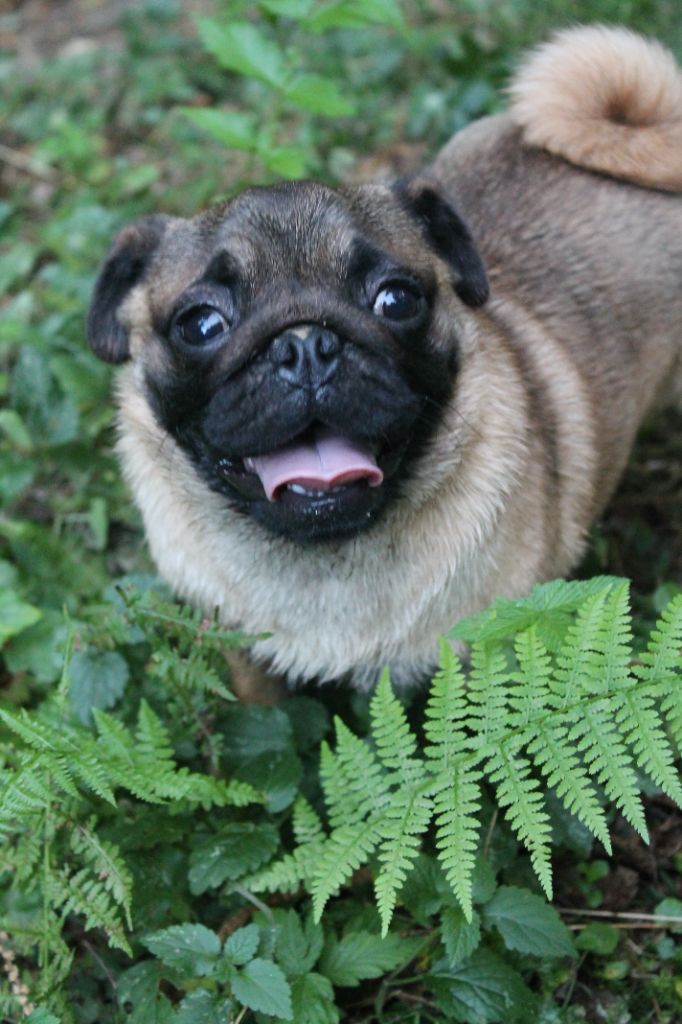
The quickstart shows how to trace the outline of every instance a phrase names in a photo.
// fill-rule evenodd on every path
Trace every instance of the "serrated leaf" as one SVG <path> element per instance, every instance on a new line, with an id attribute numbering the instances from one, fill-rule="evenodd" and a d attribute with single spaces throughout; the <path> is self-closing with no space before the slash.
<path id="1" fill-rule="evenodd" d="M 235 822 L 224 826 L 219 832 L 199 840 L 190 853 L 189 890 L 196 895 L 219 886 L 229 879 L 236 879 L 260 866 L 271 859 L 277 849 L 279 841 L 277 830 L 268 823 L 258 824 L 247 822 Z"/>
<path id="2" fill-rule="evenodd" d="M 478 913 L 474 912 L 469 922 L 460 907 L 446 907 L 443 911 L 441 917 L 441 936 L 450 966 L 455 966 L 470 957 L 480 943 L 481 936 L 480 919 Z"/>
<path id="3" fill-rule="evenodd" d="M 445 960 L 437 964 L 425 979 L 427 985 L 434 991 L 439 1006 L 455 1020 L 467 1024 L 498 1024 L 501 1020 L 508 1024 L 513 1021 L 533 1021 L 534 996 L 524 983 L 522 977 L 499 957 L 485 948 L 480 948 L 466 962 L 454 967 L 449 966 Z"/>
<path id="4" fill-rule="evenodd" d="M 260 930 L 256 924 L 250 924 L 239 929 L 226 939 L 223 949 L 223 954 L 234 966 L 241 966 L 249 962 L 255 957 L 260 941 Z"/>
<path id="5" fill-rule="evenodd" d="M 101 653 L 86 651 L 78 651 L 73 655 L 68 669 L 71 682 L 69 690 L 69 700 L 77 718 L 87 726 L 93 723 L 93 708 L 105 710 L 114 706 L 125 690 L 129 677 L 129 670 L 127 662 L 119 653 L 112 651 Z"/>
<path id="6" fill-rule="evenodd" d="M 173 1024 L 225 1024 L 230 1018 L 231 1003 L 219 993 L 210 992 L 205 989 L 198 989 L 189 993 L 182 1001 L 176 1010 L 173 1019 Z"/>
<path id="7" fill-rule="evenodd" d="M 298 1024 L 337 1024 L 340 1020 L 339 1012 L 334 1002 L 334 990 L 328 979 L 317 973 L 309 973 L 304 975 L 295 977 L 292 981 L 291 987 L 293 1020 Z"/>
<path id="8" fill-rule="evenodd" d="M 232 980 L 232 987 L 235 997 L 245 1006 L 257 1012 L 268 1014 L 282 1020 L 293 1020 L 291 997 L 291 989 L 281 969 L 271 961 L 257 958 L 245 966 Z"/>
<path id="9" fill-rule="evenodd" d="M 286 97 L 297 107 L 312 113 L 330 116 L 351 116 L 355 111 L 355 104 L 346 96 L 342 94 L 338 85 L 334 80 L 315 74 L 307 74 L 298 76 L 286 90 Z"/>
<path id="10" fill-rule="evenodd" d="M 180 112 L 200 129 L 225 146 L 245 151 L 252 151 L 257 148 L 258 134 L 253 116 L 242 112 L 217 110 L 204 108 L 180 107 Z"/>
<path id="11" fill-rule="evenodd" d="M 309 915 L 303 925 L 298 915 L 294 910 L 290 910 L 284 919 L 277 938 L 276 952 L 277 960 L 289 976 L 303 975 L 312 970 L 322 951 L 324 940 L 323 928 Z"/>
<path id="12" fill-rule="evenodd" d="M 197 17 L 196 22 L 202 43 L 224 69 L 235 72 L 249 78 L 254 78 L 276 88 L 282 86 L 287 76 L 287 66 L 284 54 L 278 45 L 264 33 L 262 29 L 251 23 L 234 21 L 227 24 L 205 17 Z"/>
<path id="13" fill-rule="evenodd" d="M 120 1007 L 127 1011 L 126 1024 L 170 1024 L 174 1019 L 173 1009 L 169 1001 L 158 990 L 161 973 L 160 966 L 157 962 L 145 961 L 122 973 L 117 980 L 116 996 Z"/>
<path id="14" fill-rule="evenodd" d="M 170 927 L 142 938 L 142 943 L 165 964 L 190 978 L 210 975 L 215 968 L 221 949 L 220 939 L 216 933 L 202 925 L 189 923 Z"/>
<path id="15" fill-rule="evenodd" d="M 11 589 L 0 589 L 0 644 L 11 637 L 16 635 L 38 622 L 42 614 L 39 609 L 23 601 Z"/>
<path id="16" fill-rule="evenodd" d="M 351 931 L 338 940 L 329 935 L 318 969 L 336 986 L 355 986 L 363 980 L 378 977 L 407 963 L 415 956 L 422 945 L 421 940 L 404 938 L 394 933 L 390 933 L 385 937 L 365 931 Z"/>
<path id="17" fill-rule="evenodd" d="M 562 921 L 556 910 L 541 897 L 525 889 L 509 886 L 500 886 L 490 901 L 483 908 L 484 918 L 489 925 L 494 925 L 501 934 L 507 948 L 545 958 L 575 955 L 575 948 L 570 931 Z"/>
<path id="18" fill-rule="evenodd" d="M 59 1019 L 46 1009 L 38 1007 L 26 1019 L 25 1024 L 60 1024 Z"/>

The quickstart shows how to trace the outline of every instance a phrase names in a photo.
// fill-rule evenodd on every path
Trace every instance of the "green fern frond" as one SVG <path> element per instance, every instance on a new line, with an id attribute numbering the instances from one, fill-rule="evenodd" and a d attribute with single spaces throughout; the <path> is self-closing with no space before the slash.
<path id="1" fill-rule="evenodd" d="M 388 671 L 384 671 L 378 684 L 370 705 L 370 717 L 372 725 L 372 734 L 381 762 L 386 769 L 398 772 L 404 784 L 409 784 L 415 773 L 420 771 L 420 763 L 417 759 L 417 740 L 410 728 L 403 707 L 393 692 Z"/>
<path id="2" fill-rule="evenodd" d="M 84 867 L 89 869 L 111 895 L 118 906 L 123 910 L 128 928 L 132 928 L 131 915 L 132 887 L 132 877 L 117 847 L 99 837 L 94 830 L 95 819 L 90 819 L 87 826 L 77 825 L 71 833 L 70 842 L 71 849 L 79 858 Z"/>
<path id="3" fill-rule="evenodd" d="M 566 808 L 578 818 L 602 843 L 610 852 L 610 841 L 606 819 L 589 776 L 568 737 L 567 725 L 552 719 L 543 709 L 552 709 L 551 677 L 552 673 L 551 659 L 534 626 L 521 633 L 516 642 L 515 648 L 519 671 L 513 675 L 516 684 L 510 698 L 510 706 L 517 712 L 519 724 L 526 739 L 528 753 L 534 764 L 546 778 L 549 786 L 553 787 Z"/>
<path id="4" fill-rule="evenodd" d="M 132 951 L 126 939 L 124 927 L 111 895 L 102 881 L 93 877 L 90 868 L 83 868 L 71 875 L 66 869 L 51 877 L 48 894 L 53 906 L 64 915 L 71 913 L 84 916 L 87 928 L 100 928 L 106 933 L 110 944 L 132 956 Z"/>
<path id="5" fill-rule="evenodd" d="M 403 884 L 420 851 L 421 839 L 428 826 L 432 816 L 432 801 L 424 791 L 425 787 L 423 781 L 421 785 L 403 786 L 395 792 L 384 814 L 381 826 L 382 838 L 378 854 L 381 867 L 375 881 L 375 888 L 383 935 L 387 934 L 396 901 L 397 895 Z"/>
<path id="6" fill-rule="evenodd" d="M 651 635 L 647 649 L 641 657 L 641 663 L 634 668 L 635 674 L 641 679 L 656 684 L 665 683 L 666 693 L 662 703 L 662 710 L 678 751 L 682 754 L 682 682 L 680 674 L 682 667 L 682 594 L 679 594 L 668 603 Z"/>
<path id="7" fill-rule="evenodd" d="M 500 643 L 495 641 L 485 644 L 477 643 L 473 645 L 471 655 L 471 671 L 468 691 L 470 716 L 468 724 L 478 744 L 484 746 L 495 739 L 505 728 L 507 724 L 509 689 L 509 669 Z"/>
<path id="8" fill-rule="evenodd" d="M 253 892 L 293 892 L 303 885 L 310 890 L 319 864 L 319 857 L 324 847 L 326 836 L 319 817 L 303 796 L 299 795 L 294 804 L 292 818 L 292 828 L 297 846 L 293 852 L 285 855 L 263 869 L 243 879 L 241 884 Z"/>
<path id="9" fill-rule="evenodd" d="M 481 796 L 480 781 L 483 775 L 481 768 L 463 760 L 458 764 L 452 764 L 435 779 L 432 789 L 436 829 L 436 845 L 445 876 L 460 904 L 467 920 L 471 921 L 473 912 L 472 891 L 476 852 L 479 844 Z"/>
<path id="10" fill-rule="evenodd" d="M 371 819 L 351 825 L 345 825 L 333 831 L 321 852 L 314 876 L 312 888 L 314 918 L 319 922 L 324 907 L 329 898 L 338 892 L 341 887 L 361 865 L 365 864 L 376 848 L 381 836 L 377 822 Z"/>
<path id="11" fill-rule="evenodd" d="M 330 826 L 335 829 L 356 821 L 375 810 L 385 803 L 388 790 L 388 782 L 378 760 L 365 742 L 354 735 L 340 719 L 335 718 L 337 746 L 334 754 L 326 743 L 322 744 L 320 776 L 327 803 Z"/>
<path id="12" fill-rule="evenodd" d="M 544 808 L 544 802 L 537 780 L 532 776 L 530 764 L 517 750 L 520 740 L 501 742 L 490 756 L 487 765 L 487 774 L 496 787 L 496 793 L 500 807 L 506 810 L 506 817 L 512 828 L 529 852 L 533 868 L 548 898 L 551 899 L 552 891 L 550 850 L 551 830 L 549 817 Z"/>

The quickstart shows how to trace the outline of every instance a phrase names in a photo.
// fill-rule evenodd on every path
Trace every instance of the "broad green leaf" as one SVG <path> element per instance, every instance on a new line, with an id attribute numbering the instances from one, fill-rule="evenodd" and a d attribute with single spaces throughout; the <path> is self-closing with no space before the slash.
<path id="1" fill-rule="evenodd" d="M 231 1019 L 231 1002 L 223 997 L 220 993 L 210 992 L 205 989 L 198 989 L 189 993 L 181 1002 L 173 1018 L 173 1024 L 223 1024 Z"/>
<path id="2" fill-rule="evenodd" d="M 260 941 L 260 930 L 256 924 L 250 924 L 244 927 L 240 928 L 226 939 L 223 949 L 223 954 L 234 966 L 241 966 L 249 962 L 255 957 Z"/>
<path id="3" fill-rule="evenodd" d="M 319 4 L 306 23 L 313 31 L 323 31 L 334 27 L 351 28 L 363 27 L 371 24 L 382 24 L 401 29 L 404 25 L 403 15 L 398 0 L 332 0 L 332 2 Z"/>
<path id="4" fill-rule="evenodd" d="M 283 86 L 288 73 L 285 55 L 278 45 L 264 33 L 262 29 L 251 23 L 234 21 L 226 24 L 204 17 L 197 17 L 196 22 L 202 43 L 223 68 L 249 78 L 257 79 L 277 88 Z"/>
<path id="5" fill-rule="evenodd" d="M 297 794 L 302 772 L 301 760 L 291 749 L 281 752 L 265 753 L 253 758 L 246 758 L 235 773 L 235 777 L 249 784 L 263 794 L 266 808 L 270 813 L 277 813 L 290 805 L 294 800 Z"/>
<path id="6" fill-rule="evenodd" d="M 36 1008 L 26 1019 L 26 1024 L 60 1024 L 60 1020 L 47 1010 L 43 1008 Z"/>
<path id="7" fill-rule="evenodd" d="M 579 950 L 593 953 L 603 956 L 608 956 L 612 954 L 618 945 L 620 937 L 619 930 L 610 925 L 599 922 L 594 922 L 587 925 L 577 936 L 575 944 Z"/>
<path id="8" fill-rule="evenodd" d="M 259 0 L 258 4 L 259 8 L 273 15 L 294 20 L 299 20 L 307 16 L 313 5 L 313 0 Z"/>
<path id="9" fill-rule="evenodd" d="M 557 911 L 541 897 L 525 889 L 508 886 L 500 886 L 491 900 L 483 908 L 484 921 L 498 929 L 507 947 L 520 952 L 546 958 L 576 954 L 571 933 L 558 915 Z"/>
<path id="10" fill-rule="evenodd" d="M 450 966 L 455 966 L 470 957 L 479 944 L 481 939 L 480 918 L 478 913 L 474 912 L 471 921 L 467 921 L 463 911 L 458 907 L 446 907 L 443 911 L 441 918 L 441 935 Z"/>
<path id="11" fill-rule="evenodd" d="M 10 589 L 2 588 L 0 592 L 0 644 L 11 637 L 34 625 L 40 619 L 42 614 L 39 609 L 23 601 Z"/>
<path id="12" fill-rule="evenodd" d="M 248 151 L 254 150 L 257 146 L 258 138 L 254 119 L 252 115 L 246 113 L 203 108 L 179 107 L 180 111 L 199 128 L 227 147 Z"/>
<path id="13" fill-rule="evenodd" d="M 126 971 L 118 977 L 116 993 L 120 1007 L 127 1011 L 126 1024 L 170 1024 L 174 1019 L 173 1009 L 169 1001 L 158 990 L 161 973 L 160 964 L 152 961 L 145 961 Z"/>
<path id="14" fill-rule="evenodd" d="M 289 976 L 308 974 L 315 965 L 322 951 L 324 940 L 323 928 L 313 920 L 312 916 L 308 916 L 303 926 L 295 910 L 290 910 L 284 919 L 277 938 L 276 953 L 277 960 Z"/>
<path id="15" fill-rule="evenodd" d="M 230 709 L 221 733 L 224 755 L 229 765 L 236 768 L 246 760 L 267 752 L 283 751 L 292 749 L 293 733 L 290 720 L 281 708 L 236 705 Z"/>
<path id="16" fill-rule="evenodd" d="M 0 433 L 4 434 L 14 446 L 27 453 L 31 452 L 33 448 L 33 441 L 21 417 L 15 410 L 9 409 L 2 409 L 0 412 Z"/>
<path id="17" fill-rule="evenodd" d="M 291 985 L 292 1006 L 293 1020 L 298 1024 L 337 1024 L 340 1020 L 339 1012 L 335 1004 L 333 987 L 328 979 L 317 973 L 310 973 L 293 978 Z"/>
<path id="18" fill-rule="evenodd" d="M 220 954 L 221 944 L 217 934 L 202 925 L 189 923 L 170 927 L 147 936 L 141 942 L 166 965 L 173 968 L 189 978 L 209 975 L 213 972 Z"/>
<path id="19" fill-rule="evenodd" d="M 534 1019 L 534 997 L 519 974 L 499 957 L 485 948 L 477 950 L 469 960 L 454 967 L 449 966 L 446 960 L 439 962 L 425 978 L 426 985 L 431 987 L 437 998 L 438 1005 L 456 1021 L 466 1024 L 497 1024 L 501 1021 L 510 1024 L 517 1021 L 524 1024 Z"/>
<path id="20" fill-rule="evenodd" d="M 3 651 L 3 657 L 10 673 L 29 672 L 40 682 L 53 682 L 60 677 L 63 665 L 63 644 L 65 633 L 63 616 L 58 612 L 46 608 L 41 619 L 9 640 Z"/>
<path id="21" fill-rule="evenodd" d="M 277 831 L 273 825 L 265 823 L 260 825 L 249 822 L 234 822 L 226 825 L 217 833 L 201 838 L 194 847 L 190 855 L 189 883 L 191 892 L 197 895 L 219 886 L 229 879 L 236 879 L 250 871 L 255 870 L 270 859 L 278 847 L 279 839 Z"/>
<path id="22" fill-rule="evenodd" d="M 309 169 L 308 158 L 308 151 L 302 147 L 292 146 L 276 146 L 265 149 L 259 152 L 260 157 L 269 170 L 283 177 L 293 179 L 303 176 Z"/>
<path id="23" fill-rule="evenodd" d="M 115 705 L 125 690 L 129 677 L 128 664 L 120 653 L 113 651 L 99 653 L 85 650 L 75 652 L 68 667 L 71 683 L 69 691 L 69 699 L 74 712 L 80 721 L 87 725 L 93 722 L 93 708 L 105 710 Z"/>
<path id="24" fill-rule="evenodd" d="M 349 116 L 355 112 L 355 104 L 342 94 L 336 82 L 332 80 L 316 74 L 306 74 L 298 77 L 286 90 L 286 97 L 299 108 L 317 114 L 332 116 Z"/>
<path id="25" fill-rule="evenodd" d="M 274 962 L 258 958 L 252 961 L 237 973 L 232 982 L 233 993 L 242 1004 L 255 1011 L 271 1015 L 278 1019 L 293 1020 L 290 987 L 281 969 Z"/>
<path id="26" fill-rule="evenodd" d="M 356 931 L 348 933 L 338 940 L 331 935 L 328 939 L 318 968 L 334 985 L 345 986 L 355 986 L 363 980 L 378 977 L 407 963 L 415 956 L 422 944 L 420 940 L 404 938 L 394 933 L 390 933 L 385 937 L 365 931 Z"/>

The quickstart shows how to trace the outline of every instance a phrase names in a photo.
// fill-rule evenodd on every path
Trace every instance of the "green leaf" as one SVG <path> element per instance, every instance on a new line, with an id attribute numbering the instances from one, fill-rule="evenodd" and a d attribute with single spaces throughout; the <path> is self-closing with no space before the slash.
<path id="1" fill-rule="evenodd" d="M 273 15 L 294 20 L 299 20 L 305 17 L 309 12 L 313 5 L 313 0 L 258 0 L 258 7 L 263 10 Z"/>
<path id="2" fill-rule="evenodd" d="M 470 921 L 467 920 L 462 910 L 458 907 L 447 907 L 442 911 L 441 922 L 441 935 L 450 966 L 455 966 L 470 957 L 480 943 L 481 933 L 479 913 L 474 912 Z"/>
<path id="3" fill-rule="evenodd" d="M 336 986 L 355 986 L 363 980 L 375 978 L 406 964 L 415 956 L 422 945 L 422 940 L 404 938 L 394 933 L 390 933 L 385 937 L 365 931 L 351 931 L 338 940 L 332 936 L 328 937 L 318 969 Z"/>
<path id="4" fill-rule="evenodd" d="M 324 940 L 324 933 L 322 927 L 314 922 L 312 917 L 308 916 L 303 926 L 299 917 L 294 910 L 290 910 L 284 919 L 277 938 L 276 953 L 277 960 L 289 976 L 308 974 L 316 963 L 322 951 Z"/>
<path id="5" fill-rule="evenodd" d="M 46 608 L 41 619 L 9 640 L 3 652 L 3 656 L 10 673 L 29 672 L 40 682 L 53 682 L 60 678 L 63 666 L 63 643 L 66 633 L 63 614 Z"/>
<path id="6" fill-rule="evenodd" d="M 260 928 L 253 923 L 237 930 L 226 939 L 223 949 L 223 954 L 234 966 L 242 966 L 254 958 L 260 943 Z"/>
<path id="7" fill-rule="evenodd" d="M 613 926 L 598 922 L 592 922 L 580 931 L 576 939 L 576 946 L 579 950 L 593 953 L 603 956 L 609 956 L 615 951 L 620 939 L 620 932 Z"/>
<path id="8" fill-rule="evenodd" d="M 286 90 L 286 96 L 295 106 L 312 113 L 330 116 L 349 116 L 355 113 L 355 104 L 346 96 L 342 94 L 339 87 L 335 81 L 316 74 L 306 74 L 298 77 Z"/>
<path id="9" fill-rule="evenodd" d="M 182 1001 L 177 1009 L 173 1018 L 173 1024 L 222 1024 L 231 1019 L 231 1002 L 223 997 L 220 993 L 210 992 L 205 989 L 198 989 L 189 993 Z"/>
<path id="10" fill-rule="evenodd" d="M 223 68 L 241 75 L 259 80 L 278 89 L 284 84 L 288 72 L 284 53 L 274 41 L 268 38 L 260 28 L 251 23 L 234 21 L 226 24 L 204 17 L 197 17 L 196 22 L 202 43 Z"/>
<path id="11" fill-rule="evenodd" d="M 259 150 L 259 154 L 265 165 L 269 170 L 285 178 L 294 179 L 299 178 L 305 174 L 309 168 L 308 159 L 308 151 L 302 147 L 294 146 L 279 146 L 269 147 Z"/>
<path id="12" fill-rule="evenodd" d="M 310 973 L 300 976 L 294 977 L 291 984 L 292 1008 L 293 1020 L 298 1024 L 337 1024 L 340 1020 L 339 1012 L 334 1002 L 334 993 L 332 985 L 328 979 L 317 973 Z"/>
<path id="13" fill-rule="evenodd" d="M 128 664 L 121 654 L 114 651 L 99 653 L 88 651 L 77 651 L 72 657 L 69 667 L 71 683 L 69 690 L 69 700 L 77 718 L 87 726 L 93 723 L 93 708 L 104 710 L 113 707 L 124 693 L 129 677 Z"/>
<path id="14" fill-rule="evenodd" d="M 557 913 L 543 898 L 525 889 L 508 886 L 500 886 L 490 901 L 482 908 L 485 921 L 499 930 L 507 948 L 545 958 L 575 955 L 574 943 L 570 932 Z"/>
<path id="15" fill-rule="evenodd" d="M 10 589 L 0 589 L 0 645 L 9 638 L 18 634 L 36 623 L 41 617 L 41 611 L 37 608 L 24 602 Z"/>
<path id="16" fill-rule="evenodd" d="M 39 1007 L 32 1012 L 26 1019 L 26 1024 L 60 1024 L 60 1020 L 47 1010 Z"/>
<path id="17" fill-rule="evenodd" d="M 166 965 L 177 970 L 188 978 L 210 975 L 214 970 L 220 954 L 221 946 L 218 934 L 199 924 L 184 924 L 170 927 L 147 936 L 141 940 L 145 946 Z"/>
<path id="18" fill-rule="evenodd" d="M 279 844 L 278 831 L 268 823 L 235 822 L 226 825 L 218 832 L 199 840 L 191 851 L 189 877 L 190 891 L 197 895 L 219 886 L 229 879 L 236 879 L 260 866 L 272 858 Z"/>
<path id="19" fill-rule="evenodd" d="M 224 746 L 224 755 L 229 765 L 236 768 L 245 761 L 265 753 L 291 750 L 293 746 L 293 732 L 290 720 L 281 708 L 253 706 L 235 706 L 231 707 L 221 732 Z"/>
<path id="20" fill-rule="evenodd" d="M 266 809 L 271 813 L 278 813 L 290 805 L 296 797 L 302 773 L 301 761 L 292 749 L 279 752 L 265 753 L 253 758 L 246 758 L 236 772 L 236 778 L 248 783 L 263 794 Z"/>
<path id="21" fill-rule="evenodd" d="M 116 993 L 120 1007 L 127 1011 L 126 1024 L 171 1024 L 174 1020 L 173 1010 L 169 1001 L 158 990 L 161 971 L 158 962 L 145 961 L 124 972 L 118 977 Z"/>
<path id="22" fill-rule="evenodd" d="M 247 151 L 252 151 L 257 148 L 258 140 L 258 135 L 254 119 L 252 115 L 240 112 L 202 108 L 180 107 L 179 111 L 199 128 L 227 147 Z"/>
<path id="23" fill-rule="evenodd" d="M 437 964 L 425 979 L 427 985 L 431 987 L 437 997 L 438 1005 L 456 1021 L 466 1024 L 498 1024 L 501 1020 L 508 1024 L 513 1021 L 526 1022 L 534 1019 L 534 997 L 519 974 L 491 951 L 481 947 L 465 963 L 452 967 L 445 960 Z"/>
<path id="24" fill-rule="evenodd" d="M 274 962 L 258 958 L 250 962 L 233 978 L 232 987 L 235 997 L 245 1006 L 257 1012 L 268 1014 L 278 1019 L 293 1020 L 290 987 L 281 969 Z"/>
<path id="25" fill-rule="evenodd" d="M 400 30 L 404 27 L 404 20 L 398 0 L 331 0 L 333 1 L 317 5 L 314 14 L 306 21 L 308 27 L 314 31 L 322 32 L 331 28 L 356 28 L 374 24 L 384 24 Z"/>

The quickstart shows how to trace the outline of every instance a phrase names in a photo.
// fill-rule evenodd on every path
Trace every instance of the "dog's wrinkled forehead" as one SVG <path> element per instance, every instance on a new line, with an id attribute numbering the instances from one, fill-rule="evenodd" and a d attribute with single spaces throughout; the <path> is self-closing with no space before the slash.
<path id="1" fill-rule="evenodd" d="M 237 197 L 225 210 L 222 216 L 218 214 L 212 237 L 215 250 L 228 252 L 246 275 L 290 275 L 305 280 L 319 275 L 321 271 L 342 272 L 352 244 L 354 229 L 350 210 L 339 194 L 328 188 L 312 183 L 298 182 L 260 189 L 251 189 Z"/>
<path id="2" fill-rule="evenodd" d="M 340 191 L 312 182 L 290 182 L 264 188 L 251 188 L 226 203 L 214 206 L 188 221 L 176 221 L 166 234 L 155 258 L 156 275 L 150 275 L 152 296 L 164 304 L 173 292 L 177 294 L 201 278 L 237 280 L 245 290 L 254 293 L 280 280 L 327 286 L 346 277 L 356 260 L 361 241 L 368 241 L 373 247 L 392 249 L 399 258 L 402 245 L 417 234 L 414 223 L 403 211 L 389 190 L 381 186 L 367 186 Z M 384 215 L 390 206 L 392 217 Z"/>

